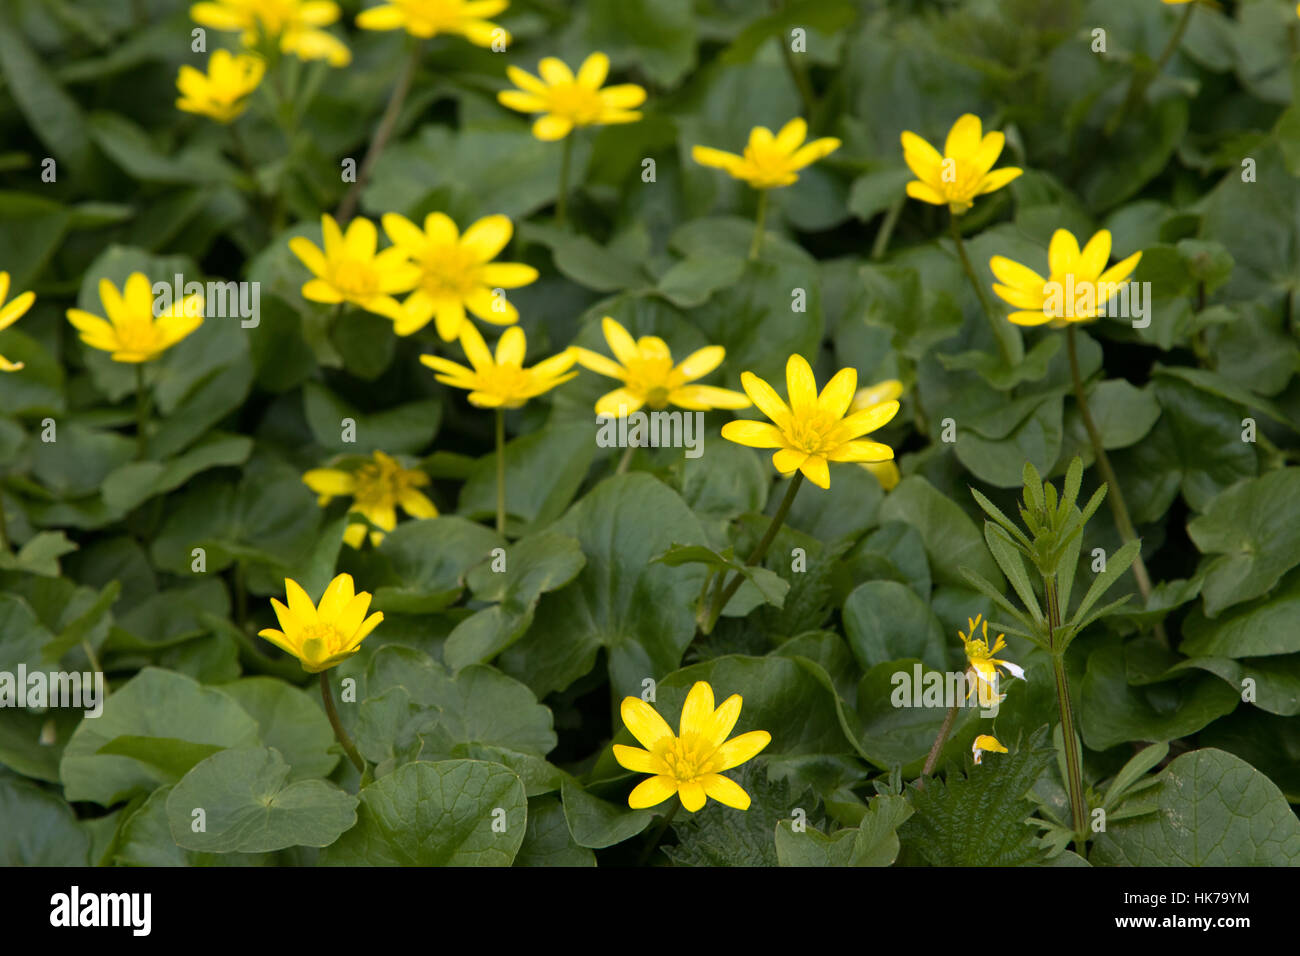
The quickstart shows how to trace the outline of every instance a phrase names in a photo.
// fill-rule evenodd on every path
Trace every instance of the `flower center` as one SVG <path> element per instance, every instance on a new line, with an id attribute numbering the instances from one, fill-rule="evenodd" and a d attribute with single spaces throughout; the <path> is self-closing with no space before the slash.
<path id="1" fill-rule="evenodd" d="M 551 112 L 568 118 L 576 125 L 587 125 L 597 122 L 604 109 L 604 104 L 596 91 L 574 82 L 558 84 L 549 88 L 548 95 Z"/>
<path id="2" fill-rule="evenodd" d="M 374 464 L 367 464 L 358 469 L 354 477 L 354 500 L 358 505 L 371 506 L 394 502 L 397 498 L 401 482 L 401 473 L 392 468 Z"/>
<path id="3" fill-rule="evenodd" d="M 664 408 L 668 404 L 670 391 L 682 383 L 673 381 L 673 363 L 670 357 L 636 358 L 625 365 L 626 373 L 625 386 L 629 391 L 640 396 L 646 404 L 653 408 Z"/>
<path id="4" fill-rule="evenodd" d="M 833 434 L 840 420 L 818 409 L 810 413 L 802 415 L 797 413 L 792 416 L 788 438 L 793 446 L 810 455 L 820 455 L 837 447 L 841 442 L 834 440 Z"/>
<path id="5" fill-rule="evenodd" d="M 507 401 L 519 398 L 524 394 L 529 383 L 529 374 L 524 371 L 520 365 L 504 364 L 506 365 L 496 365 L 479 373 L 478 390 L 498 396 Z"/>
<path id="6" fill-rule="evenodd" d="M 434 299 L 464 299 L 473 289 L 477 283 L 479 264 L 472 255 L 457 244 L 428 246 L 419 259 L 423 270 L 422 283 L 424 291 Z"/>
<path id="7" fill-rule="evenodd" d="M 308 626 L 302 630 L 302 654 L 304 658 L 313 661 L 319 661 L 328 657 L 343 646 L 345 638 L 333 624 L 316 623 Z"/>
<path id="8" fill-rule="evenodd" d="M 366 298 L 374 294 L 378 287 L 378 277 L 369 262 L 353 259 L 340 259 L 333 263 L 331 282 L 339 292 L 350 298 Z"/>
<path id="9" fill-rule="evenodd" d="M 285 28 L 296 24 L 301 15 L 297 0 L 260 0 L 255 4 L 251 2 L 246 3 L 247 15 L 250 21 L 254 18 L 260 21 L 266 34 L 273 36 L 280 34 Z"/>
<path id="10" fill-rule="evenodd" d="M 148 319 L 138 319 L 132 318 L 117 326 L 117 335 L 119 343 L 125 351 L 151 351 L 157 343 L 157 333 L 153 322 Z"/>
<path id="11" fill-rule="evenodd" d="M 717 748 L 710 742 L 694 734 L 686 734 L 681 737 L 670 738 L 663 746 L 663 750 L 658 754 L 664 774 L 684 783 L 713 772 L 716 763 L 715 756 Z"/>

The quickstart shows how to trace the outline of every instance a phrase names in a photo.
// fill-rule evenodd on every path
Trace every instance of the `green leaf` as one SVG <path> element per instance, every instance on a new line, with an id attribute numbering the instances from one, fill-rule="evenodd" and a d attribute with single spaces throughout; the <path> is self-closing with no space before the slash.
<path id="1" fill-rule="evenodd" d="M 513 864 L 517 867 L 540 867 L 547 866 L 570 867 L 596 867 L 595 854 L 589 849 L 578 845 L 572 838 L 560 800 L 554 797 L 544 796 L 531 799 L 528 806 L 527 832 Z"/>
<path id="2" fill-rule="evenodd" d="M 1031 865 L 1045 862 L 1045 850 L 1037 844 L 1032 827 L 1026 821 L 1034 806 L 1025 796 L 1042 773 L 1052 764 L 1053 751 L 1045 746 L 1046 728 L 1042 728 L 1008 754 L 990 754 L 980 766 L 972 767 L 967 773 L 955 772 L 943 779 L 930 778 L 923 790 L 911 790 L 915 815 L 905 822 L 898 833 L 906 850 L 915 853 L 930 866 L 983 866 Z"/>
<path id="3" fill-rule="evenodd" d="M 1089 748 L 1101 750 L 1132 741 L 1170 741 L 1193 734 L 1235 708 L 1240 702 L 1239 693 L 1210 675 L 1194 675 L 1174 683 L 1169 682 L 1143 687 L 1129 686 L 1123 646 L 1116 642 L 1109 642 L 1091 651 L 1080 695 L 1082 704 L 1080 718 L 1083 738 Z"/>
<path id="4" fill-rule="evenodd" d="M 1115 776 L 1106 791 L 1102 805 L 1108 811 L 1115 809 L 1131 787 L 1147 774 L 1152 769 L 1160 764 L 1168 753 L 1169 748 L 1167 742 L 1158 742 L 1140 750 L 1130 758 Z"/>
<path id="5" fill-rule="evenodd" d="M 614 845 L 629 839 L 644 830 L 655 815 L 649 810 L 629 810 L 600 799 L 584 790 L 580 785 L 566 778 L 561 787 L 564 814 L 574 841 L 580 846 L 598 849 Z"/>
<path id="6" fill-rule="evenodd" d="M 671 88 L 696 64 L 696 19 L 689 0 L 592 0 L 587 5 L 587 27 L 584 34 L 585 48 L 606 51 L 616 68 L 624 68 L 631 64 L 639 65 L 656 84 Z"/>
<path id="7" fill-rule="evenodd" d="M 272 748 L 226 749 L 195 765 L 172 789 L 165 803 L 172 836 L 178 846 L 196 851 L 256 853 L 270 852 L 298 845 L 320 847 L 329 845 L 357 821 L 357 798 L 322 780 L 303 780 L 289 784 L 290 767 L 278 750 Z"/>
<path id="8" fill-rule="evenodd" d="M 1295 653 L 1300 650 L 1300 630 L 1294 626 L 1300 611 L 1300 572 L 1292 572 L 1275 589 L 1272 594 L 1245 605 L 1239 605 L 1211 620 L 1196 608 L 1188 615 L 1183 628 L 1184 638 L 1179 650 L 1193 656 L 1241 658 Z"/>
<path id="9" fill-rule="evenodd" d="M 1205 581 L 1202 590 L 1206 616 L 1214 618 L 1225 608 L 1253 599 L 1269 592 L 1285 573 L 1300 563 L 1300 473 L 1300 468 L 1284 468 L 1238 484 L 1215 497 L 1200 515 L 1188 522 L 1187 532 L 1202 554 L 1220 556 L 1208 561 L 1204 568 Z"/>
<path id="10" fill-rule="evenodd" d="M 750 807 L 742 812 L 714 801 L 708 801 L 703 809 L 684 818 L 680 813 L 674 818 L 672 827 L 678 841 L 677 846 L 663 846 L 663 852 L 674 866 L 775 866 L 779 863 L 773 837 L 778 821 L 788 818 L 801 801 L 811 810 L 815 796 L 810 793 L 799 794 L 788 780 L 770 780 L 762 760 L 746 763 L 736 774 L 738 784 L 750 795 Z"/>
<path id="11" fill-rule="evenodd" d="M 173 767 L 171 772 L 130 757 L 99 753 L 103 746 L 121 736 L 166 738 L 221 747 L 253 747 L 259 744 L 257 723 L 235 701 L 221 691 L 200 686 L 196 681 L 179 674 L 148 666 L 108 697 L 100 717 L 83 719 L 66 746 L 59 770 L 68 800 L 88 800 L 108 807 L 139 792 L 148 792 L 160 784 L 175 783 L 178 778 Z"/>
<path id="12" fill-rule="evenodd" d="M 112 848 L 111 862 L 120 866 L 178 867 L 189 866 L 267 866 L 275 864 L 275 857 L 270 854 L 208 853 L 185 849 L 177 845 L 172 835 L 167 813 L 166 802 L 173 788 L 169 785 L 159 787 L 139 807 L 127 806 Z"/>
<path id="13" fill-rule="evenodd" d="M 321 866 L 510 866 L 520 848 L 527 828 L 527 804 L 523 784 L 513 772 L 499 764 L 470 759 L 409 763 L 361 790 L 357 824 L 321 854 Z"/>
<path id="14" fill-rule="evenodd" d="M 694 606 L 706 573 L 697 567 L 669 568 L 652 560 L 675 544 L 703 543 L 705 537 L 697 519 L 673 491 L 643 472 L 608 478 L 591 491 L 551 527 L 555 531 L 578 539 L 588 562 L 572 584 L 540 601 L 530 633 L 500 656 L 499 667 L 529 685 L 540 696 L 564 688 L 591 669 L 601 648 L 607 650 L 613 696 L 640 691 L 643 677 L 666 674 L 677 667 L 695 632 Z"/>
<path id="15" fill-rule="evenodd" d="M 0 829 L 0 866 L 83 867 L 89 865 L 90 839 L 78 823 L 76 815 L 66 802 L 53 793 L 25 781 L 0 772 L 0 817 L 5 823 Z"/>
<path id="16" fill-rule="evenodd" d="M 1112 823 L 1098 836 L 1092 857 L 1095 864 L 1141 866 L 1283 866 L 1300 864 L 1300 823 L 1277 786 L 1244 760 L 1219 750 L 1204 749 L 1181 755 L 1161 772 L 1156 813 Z"/>
<path id="17" fill-rule="evenodd" d="M 941 623 L 922 599 L 907 586 L 891 581 L 869 581 L 860 585 L 850 594 L 843 607 L 844 630 L 850 647 L 863 671 L 883 662 L 909 658 L 922 659 L 931 669 L 946 669 L 949 651 Z"/>
<path id="18" fill-rule="evenodd" d="M 1072 626 L 1081 626 L 1089 611 L 1114 583 L 1119 577 L 1127 572 L 1136 558 L 1141 546 L 1140 541 L 1135 540 L 1125 544 L 1112 555 L 1106 563 L 1105 570 L 1099 573 L 1089 587 L 1070 621 Z"/>
<path id="19" fill-rule="evenodd" d="M 916 527 L 922 536 L 935 580 L 940 583 L 964 585 L 966 580 L 959 571 L 962 566 L 968 567 L 997 587 L 1004 586 L 1004 577 L 987 549 L 977 526 L 958 505 L 943 495 L 922 476 L 908 476 L 888 495 L 879 512 L 879 519 L 904 521 Z"/>
<path id="20" fill-rule="evenodd" d="M 436 518 L 402 523 L 385 537 L 378 552 L 390 561 L 399 584 L 378 586 L 375 590 L 374 606 L 376 610 L 410 613 L 427 613 L 439 610 L 453 603 L 463 590 L 465 575 L 472 566 L 490 559 L 492 550 L 504 543 L 491 530 L 460 517 L 443 515 Z"/>
<path id="21" fill-rule="evenodd" d="M 588 471 L 596 449 L 592 425 L 587 424 L 555 425 L 518 437 L 505 446 L 507 531 L 516 536 L 538 530 L 558 517 L 573 500 Z M 494 452 L 479 459 L 461 491 L 457 511 L 468 518 L 487 519 L 496 514 L 496 457 Z"/>
<path id="22" fill-rule="evenodd" d="M 258 723 L 261 743 L 280 752 L 291 768 L 289 779 L 294 780 L 328 776 L 338 762 L 338 756 L 330 752 L 335 743 L 334 733 L 319 702 L 319 693 L 312 695 L 273 677 L 257 676 L 222 685 L 220 689 L 233 699 Z"/>

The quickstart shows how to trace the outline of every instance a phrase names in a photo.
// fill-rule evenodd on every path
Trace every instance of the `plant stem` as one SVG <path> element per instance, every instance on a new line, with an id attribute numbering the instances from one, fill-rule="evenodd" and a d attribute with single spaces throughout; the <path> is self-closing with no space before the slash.
<path id="1" fill-rule="evenodd" d="M 136 454 L 137 460 L 145 460 L 147 456 L 147 427 L 149 414 L 148 397 L 145 385 L 144 362 L 135 363 L 137 403 L 136 414 L 137 443 Z"/>
<path id="2" fill-rule="evenodd" d="M 1188 2 L 1182 16 L 1160 56 L 1150 69 L 1138 69 L 1134 72 L 1126 95 L 1120 106 L 1107 122 L 1104 128 L 1105 136 L 1109 138 L 1116 132 L 1121 122 L 1140 102 L 1152 80 L 1159 75 L 1180 44 L 1189 24 L 1196 2 Z"/>
<path id="3" fill-rule="evenodd" d="M 1064 658 L 1064 647 L 1056 647 L 1056 636 L 1061 627 L 1061 612 L 1055 574 L 1044 578 L 1044 592 L 1047 615 L 1049 645 L 1053 663 L 1054 674 L 1066 756 L 1067 780 L 1072 813 L 1072 821 L 1077 843 L 1081 848 L 1086 841 L 1087 811 L 1084 792 L 1080 756 L 1078 751 L 1073 712 Z"/>
<path id="4" fill-rule="evenodd" d="M 346 224 L 353 215 L 360 197 L 360 192 L 366 183 L 374 165 L 383 151 L 394 130 L 419 62 L 422 45 L 418 42 L 412 46 L 411 52 L 396 81 L 386 108 L 363 160 L 355 181 L 351 185 L 341 204 L 335 217 L 341 226 Z"/>
<path id="5" fill-rule="evenodd" d="M 978 298 L 981 309 L 989 323 L 1000 352 L 1004 364 L 1009 368 L 1012 364 L 1011 351 L 999 319 L 995 318 L 984 291 L 977 278 L 967 254 L 961 234 L 957 215 L 950 212 L 950 231 L 963 269 Z"/>
<path id="6" fill-rule="evenodd" d="M 1131 519 L 1115 473 L 1103 446 L 1102 438 L 1089 409 L 1078 363 L 1075 329 L 1071 324 L 1067 329 L 1067 349 L 1075 398 L 1093 449 L 1097 465 L 1108 487 L 1107 496 L 1116 524 L 1124 543 L 1139 539 Z M 1139 550 L 1133 564 L 1133 572 L 1144 603 L 1148 601 L 1152 588 L 1149 575 Z M 1167 645 L 1162 624 L 1156 624 L 1157 637 Z"/>
<path id="7" fill-rule="evenodd" d="M 504 537 L 506 532 L 506 480 L 505 457 L 505 433 L 504 412 L 499 407 L 496 411 L 496 423 L 495 434 L 496 440 L 497 480 L 496 527 L 497 534 Z"/>
<path id="8" fill-rule="evenodd" d="M 631 460 L 638 446 L 630 444 L 621 457 L 618 465 L 615 474 L 623 474 L 627 472 Z"/>
<path id="9" fill-rule="evenodd" d="M 7 521 L 5 513 L 5 508 L 3 491 L 0 489 L 0 553 L 8 553 L 10 549 Z"/>
<path id="10" fill-rule="evenodd" d="M 763 537 L 745 562 L 747 566 L 758 564 L 763 559 L 785 520 L 804 477 L 801 472 L 797 472 L 792 479 L 784 497 L 777 511 L 774 515 Z M 736 572 L 727 586 L 723 589 L 721 574 L 707 621 L 708 627 L 705 633 L 709 633 L 729 600 L 739 588 L 744 579 L 744 574 Z"/>
<path id="11" fill-rule="evenodd" d="M 870 254 L 872 260 L 880 260 L 885 254 L 894 229 L 905 205 L 905 196 L 898 198 L 889 208 L 874 241 Z"/>
<path id="12" fill-rule="evenodd" d="M 958 711 L 959 704 L 954 704 L 949 709 L 933 745 L 927 757 L 921 773 L 921 779 L 918 783 L 918 788 L 922 788 L 924 784 L 924 778 L 929 776 L 934 770 L 945 743 L 955 721 Z"/>
<path id="13" fill-rule="evenodd" d="M 577 134 L 572 132 L 564 138 L 563 144 L 556 205 L 555 225 L 561 229 L 565 228 L 568 186 L 573 147 L 573 137 Z"/>
<path id="14" fill-rule="evenodd" d="M 752 261 L 758 258 L 763 240 L 768 201 L 768 190 L 762 189 L 759 193 L 756 215 L 756 227 L 747 258 Z"/>
<path id="15" fill-rule="evenodd" d="M 320 672 L 320 681 L 322 697 L 327 717 L 334 731 L 336 738 L 358 771 L 364 775 L 366 771 L 365 762 L 357 750 L 352 740 L 343 727 L 336 710 L 328 676 L 328 670 Z"/>
<path id="16" fill-rule="evenodd" d="M 640 867 L 647 864 L 667 828 L 675 816 L 680 805 L 680 798 L 662 818 L 659 824 L 653 832 L 649 841 L 639 857 L 636 865 Z"/>

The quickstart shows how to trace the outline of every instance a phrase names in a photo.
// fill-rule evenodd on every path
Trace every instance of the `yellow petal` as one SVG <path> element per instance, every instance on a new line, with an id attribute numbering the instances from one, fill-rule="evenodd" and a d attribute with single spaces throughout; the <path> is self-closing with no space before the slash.
<path id="1" fill-rule="evenodd" d="M 677 782 L 672 778 L 665 776 L 655 776 L 642 781 L 629 795 L 628 802 L 631 809 L 644 809 L 655 806 L 670 798 L 677 793 Z"/>
<path id="2" fill-rule="evenodd" d="M 702 783 L 708 796 L 727 806 L 740 810 L 747 810 L 750 805 L 750 798 L 746 791 L 734 781 L 720 774 L 710 774 L 702 778 Z"/>
<path id="3" fill-rule="evenodd" d="M 721 771 L 731 769 L 751 759 L 764 749 L 772 739 L 768 731 L 756 730 L 738 736 L 726 742 L 718 749 L 717 756 L 721 762 L 717 769 Z"/>
<path id="4" fill-rule="evenodd" d="M 637 697 L 624 697 L 620 707 L 620 713 L 626 727 L 641 744 L 649 750 L 653 751 L 656 744 L 665 738 L 673 736 L 671 729 L 661 716 L 647 703 Z"/>
<path id="5" fill-rule="evenodd" d="M 818 395 L 815 378 L 808 361 L 796 353 L 789 357 L 786 368 L 787 388 L 792 413 L 797 417 L 809 414 L 816 408 Z"/>
<path id="6" fill-rule="evenodd" d="M 781 431 L 773 425 L 763 422 L 737 420 L 725 424 L 722 428 L 721 435 L 725 439 L 741 445 L 758 448 L 782 448 L 786 441 Z"/>
<path id="7" fill-rule="evenodd" d="M 679 735 L 684 737 L 688 734 L 705 735 L 710 728 L 714 709 L 714 695 L 711 687 L 706 681 L 697 681 L 691 688 L 682 709 L 679 726 Z"/>
<path id="8" fill-rule="evenodd" d="M 614 757 L 620 766 L 633 772 L 656 774 L 659 766 L 655 758 L 648 751 L 623 745 L 615 744 L 612 748 Z"/>

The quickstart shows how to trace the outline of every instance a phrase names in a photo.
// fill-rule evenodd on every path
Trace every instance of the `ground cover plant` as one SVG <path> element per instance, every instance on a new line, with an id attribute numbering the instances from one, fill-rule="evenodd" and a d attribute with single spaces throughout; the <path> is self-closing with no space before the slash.
<path id="1" fill-rule="evenodd" d="M 1169 0 L 203 0 L 8 0 L 0 10 L 0 861 L 10 865 L 1023 866 L 1293 865 L 1300 862 L 1300 270 L 1300 10 L 1283 0 L 1176 3 Z"/>

